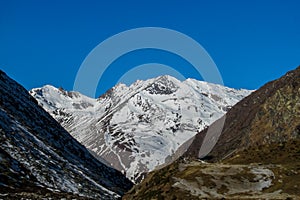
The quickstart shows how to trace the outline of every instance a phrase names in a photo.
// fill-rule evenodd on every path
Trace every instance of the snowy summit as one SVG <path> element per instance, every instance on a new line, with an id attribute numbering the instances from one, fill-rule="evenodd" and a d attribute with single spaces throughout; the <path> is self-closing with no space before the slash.
<path id="1" fill-rule="evenodd" d="M 170 76 L 162 76 L 144 81 L 137 81 L 128 87 L 123 84 L 118 84 L 97 99 L 90 98 L 77 92 L 69 92 L 47 85 L 41 88 L 37 88 L 30 91 L 31 95 L 36 98 L 40 105 L 47 111 L 74 137 L 85 146 L 100 160 L 124 173 L 129 178 L 135 182 L 141 181 L 146 173 L 155 169 L 157 166 L 165 164 L 166 160 L 175 153 L 178 147 L 226 113 L 226 111 L 239 101 L 252 92 L 252 91 L 242 89 L 238 90 L 218 85 L 192 79 L 188 79 L 182 82 Z"/>

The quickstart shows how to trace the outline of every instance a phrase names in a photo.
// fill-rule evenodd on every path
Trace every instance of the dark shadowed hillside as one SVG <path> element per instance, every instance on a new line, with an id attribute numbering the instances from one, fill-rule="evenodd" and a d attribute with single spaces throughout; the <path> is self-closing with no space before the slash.
<path id="1" fill-rule="evenodd" d="M 103 164 L 97 160 L 80 144 L 67 132 L 45 111 L 39 106 L 34 98 L 21 86 L 7 76 L 4 72 L 0 71 L 0 158 L 1 162 L 0 167 L 0 198 L 17 199 L 21 198 L 40 199 L 43 197 L 62 198 L 82 198 L 87 197 L 101 199 L 115 199 L 119 197 L 132 186 L 132 183 L 119 172 Z"/>

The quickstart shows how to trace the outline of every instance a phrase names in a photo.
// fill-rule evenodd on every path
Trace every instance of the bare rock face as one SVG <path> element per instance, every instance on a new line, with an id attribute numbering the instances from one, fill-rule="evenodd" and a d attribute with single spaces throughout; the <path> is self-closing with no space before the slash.
<path id="1" fill-rule="evenodd" d="M 40 105 L 47 111 L 68 131 L 81 143 L 89 149 L 96 157 L 122 172 L 134 182 L 140 182 L 147 172 L 154 170 L 157 166 L 161 166 L 174 160 L 172 156 L 182 144 L 226 113 L 226 111 L 243 98 L 253 91 L 245 90 L 238 90 L 204 82 L 189 79 L 183 82 L 169 76 L 162 76 L 157 78 L 144 81 L 138 81 L 128 87 L 124 84 L 120 84 L 111 89 L 97 99 L 93 99 L 85 96 L 77 92 L 71 92 L 77 95 L 68 95 L 70 92 L 63 92 L 51 86 L 45 86 L 42 88 L 37 88 L 30 91 L 31 95 L 36 98 Z"/>
<path id="2" fill-rule="evenodd" d="M 120 197 L 124 192 L 131 188 L 132 183 L 116 170 L 100 162 L 91 155 L 87 149 L 78 142 L 45 111 L 40 107 L 35 99 L 21 86 L 7 76 L 4 72 L 0 71 L 0 142 L 0 178 L 0 190 L 1 198 L 16 199 L 28 198 L 31 199 L 40 199 L 48 196 L 54 198 L 79 198 L 116 199 Z"/>

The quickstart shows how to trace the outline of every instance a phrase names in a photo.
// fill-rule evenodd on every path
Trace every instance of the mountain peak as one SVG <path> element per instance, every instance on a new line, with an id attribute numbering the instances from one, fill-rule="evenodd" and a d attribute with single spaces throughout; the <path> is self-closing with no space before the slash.
<path id="1" fill-rule="evenodd" d="M 187 148 L 185 154 L 171 164 L 153 172 L 140 184 L 132 189 L 122 199 L 145 199 L 150 197 L 154 199 L 257 199 L 299 199 L 300 193 L 300 108 L 300 67 L 279 78 L 266 84 L 246 97 L 236 104 L 221 118 L 217 120 L 191 138 L 177 149 L 179 153 Z M 217 142 L 210 153 L 203 158 L 200 149 L 207 146 L 207 142 L 214 141 L 218 138 Z M 220 126 L 222 126 L 221 136 L 219 137 Z M 201 89 L 204 95 L 211 96 Z M 209 89 L 218 90 L 214 87 Z"/>
<path id="2" fill-rule="evenodd" d="M 160 76 L 156 77 L 158 78 L 153 78 L 157 80 L 168 81 L 176 83 L 180 83 L 181 81 L 174 77 L 169 75 L 164 75 Z"/>
<path id="3" fill-rule="evenodd" d="M 163 75 L 165 76 L 161 76 L 154 79 L 150 79 L 152 80 L 146 90 L 151 94 L 169 95 L 177 91 L 177 90 L 180 86 L 181 82 L 175 78 L 171 76 L 167 75 Z"/>
<path id="4" fill-rule="evenodd" d="M 79 141 L 83 144 L 99 158 L 106 161 L 112 166 L 120 171 L 124 172 L 128 178 L 135 182 L 139 182 L 144 177 L 146 173 L 153 170 L 158 166 L 172 161 L 171 156 L 183 142 L 194 136 L 198 131 L 202 130 L 225 113 L 228 109 L 244 97 L 248 95 L 251 91 L 240 91 L 222 86 L 201 83 L 195 80 L 191 82 L 181 82 L 175 78 L 170 76 L 161 76 L 156 78 L 143 81 L 138 81 L 128 87 L 123 84 L 119 84 L 107 92 L 96 100 L 92 99 L 86 101 L 91 103 L 92 107 L 77 109 L 74 105 L 74 99 L 58 97 L 54 98 L 50 95 L 45 95 L 42 97 L 37 93 L 31 93 L 48 112 Z M 55 105 L 53 108 L 46 104 Z"/>

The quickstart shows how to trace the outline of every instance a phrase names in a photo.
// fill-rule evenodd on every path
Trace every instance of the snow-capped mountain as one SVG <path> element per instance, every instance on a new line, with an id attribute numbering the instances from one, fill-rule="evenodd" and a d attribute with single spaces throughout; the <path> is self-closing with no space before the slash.
<path id="1" fill-rule="evenodd" d="M 41 199 L 46 194 L 50 193 L 52 197 L 59 196 L 63 194 L 91 197 L 99 199 L 117 199 L 132 186 L 132 183 L 123 175 L 118 171 L 100 162 L 92 156 L 86 148 L 77 141 L 63 128 L 43 109 L 39 106 L 37 101 L 21 86 L 7 76 L 4 72 L 0 71 L 0 162 L 0 191 L 1 197 L 11 199 Z"/>
<path id="2" fill-rule="evenodd" d="M 67 130 L 81 143 L 87 147 L 97 157 L 106 161 L 110 165 L 119 170 L 134 182 L 138 182 L 143 178 L 144 174 L 167 162 L 171 155 L 176 151 L 179 146 L 219 118 L 230 108 L 239 101 L 252 92 L 248 90 L 238 90 L 218 85 L 190 79 L 188 79 L 182 82 L 170 76 L 163 76 L 145 81 L 138 81 L 128 87 L 123 84 L 119 84 L 97 99 L 87 97 L 77 92 L 69 92 L 48 85 L 41 88 L 37 88 L 30 91 L 31 95 L 36 98 L 40 105 L 47 111 Z"/>
<path id="3" fill-rule="evenodd" d="M 200 157 L 199 153 L 206 134 L 214 135 L 219 134 L 214 127 L 219 126 L 219 120 L 210 125 L 210 134 L 207 128 L 196 135 L 188 149 L 182 157 L 171 164 L 152 173 L 121 198 L 127 200 L 160 199 L 262 199 L 300 199 L 300 75 L 300 65 L 294 70 L 290 71 L 280 78 L 266 84 L 233 106 L 226 114 L 226 118 L 221 135 L 211 152 L 206 157 Z"/>

